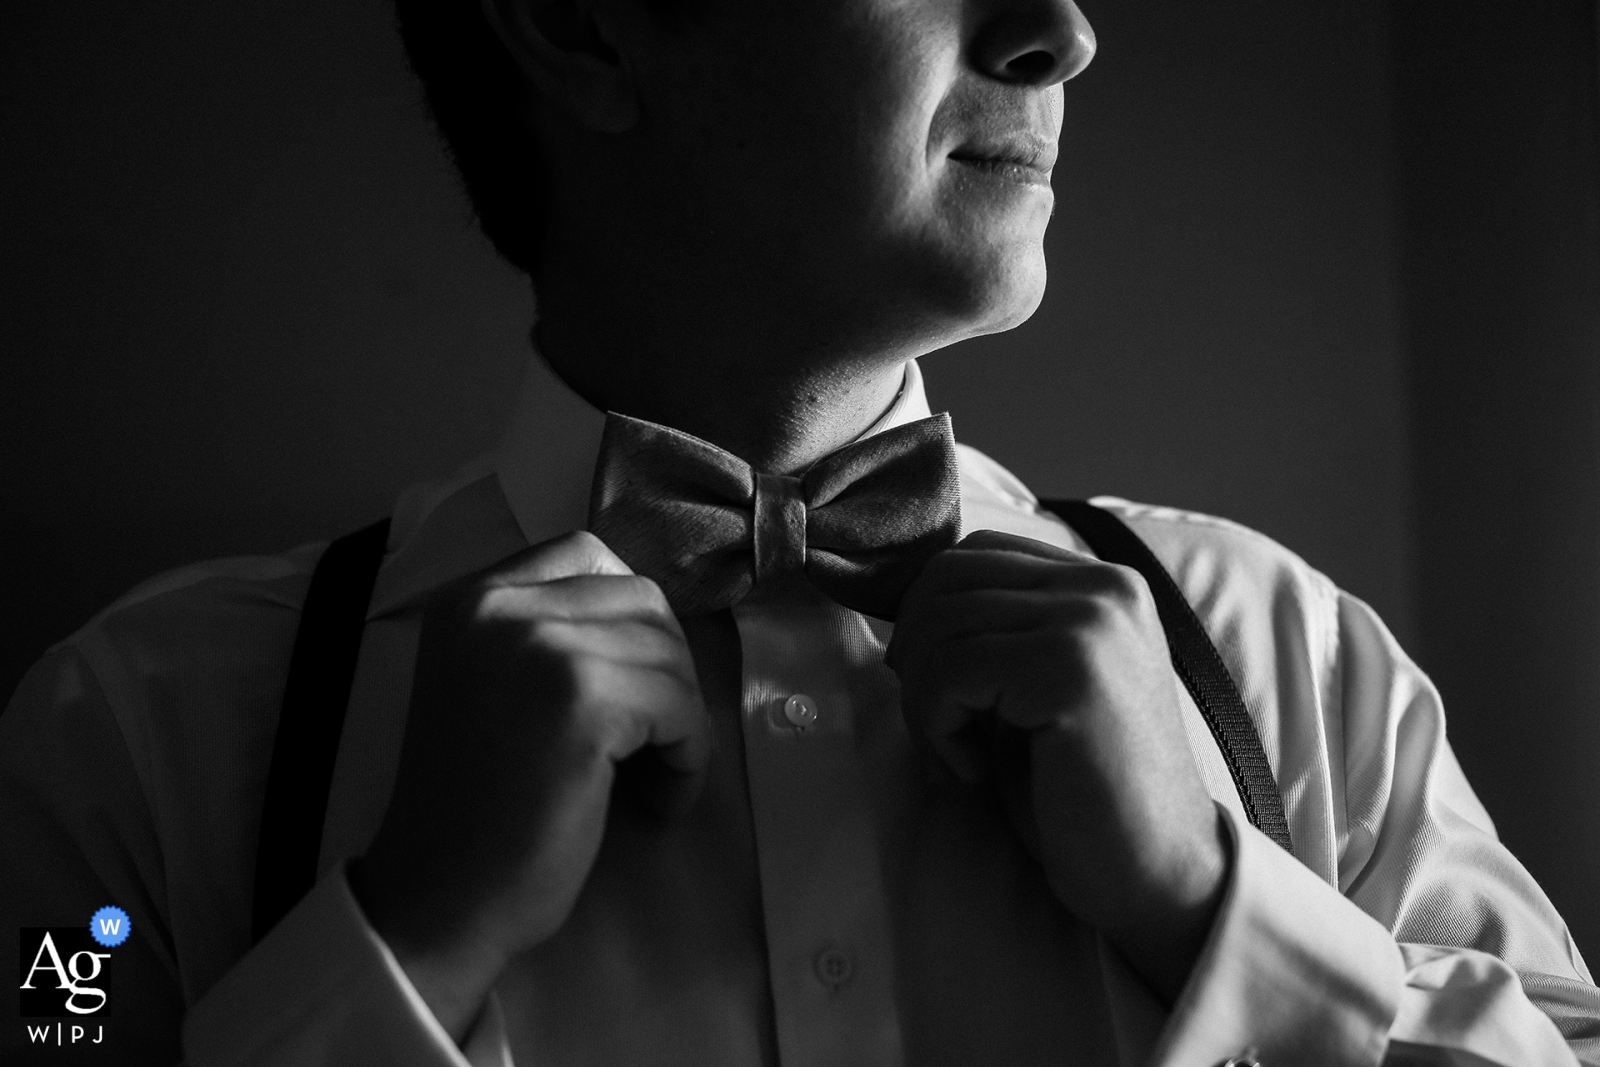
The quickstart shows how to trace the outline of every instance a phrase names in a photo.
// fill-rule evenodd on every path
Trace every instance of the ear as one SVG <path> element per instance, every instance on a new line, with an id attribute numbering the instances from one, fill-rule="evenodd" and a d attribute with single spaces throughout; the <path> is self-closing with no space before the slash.
<path id="1" fill-rule="evenodd" d="M 581 125 L 601 133 L 624 133 L 639 121 L 639 105 L 632 81 L 585 0 L 481 0 L 484 17 L 534 88 L 543 97 L 563 108 Z"/>

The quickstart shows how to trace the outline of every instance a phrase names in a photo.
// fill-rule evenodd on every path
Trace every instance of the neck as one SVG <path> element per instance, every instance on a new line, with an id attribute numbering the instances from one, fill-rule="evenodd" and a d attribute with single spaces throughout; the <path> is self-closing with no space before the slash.
<path id="1" fill-rule="evenodd" d="M 581 396 L 596 407 L 676 428 L 718 445 L 766 473 L 797 474 L 823 456 L 855 439 L 889 408 L 900 389 L 909 352 L 808 352 L 757 331 L 743 344 L 723 330 L 701 327 L 697 336 L 660 327 L 660 321 L 637 313 L 600 322 L 557 313 L 542 314 L 535 328 L 536 344 L 553 369 Z M 558 312 L 547 300 L 541 289 L 541 311 Z M 652 326 L 635 335 L 641 321 Z"/>

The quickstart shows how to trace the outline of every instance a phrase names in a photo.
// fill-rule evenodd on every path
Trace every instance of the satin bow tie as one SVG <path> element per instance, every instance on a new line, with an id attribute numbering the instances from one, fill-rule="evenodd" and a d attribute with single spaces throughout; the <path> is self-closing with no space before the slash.
<path id="1" fill-rule="evenodd" d="M 755 588 L 773 588 L 802 575 L 837 603 L 879 618 L 893 618 L 904 591 L 933 554 L 954 544 L 960 535 L 960 498 L 953 437 L 948 414 L 933 416 L 876 434 L 829 455 L 798 477 L 764 474 L 719 447 L 671 428 L 612 413 L 607 418 L 592 490 L 589 528 L 635 571 L 657 581 L 680 616 L 704 614 L 736 604 Z"/>

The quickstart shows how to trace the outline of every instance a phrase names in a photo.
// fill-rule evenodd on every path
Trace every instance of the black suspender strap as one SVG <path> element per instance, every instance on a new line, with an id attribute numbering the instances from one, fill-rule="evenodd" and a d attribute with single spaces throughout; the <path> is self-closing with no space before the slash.
<path id="1" fill-rule="evenodd" d="M 1144 578 L 1153 595 L 1176 669 L 1220 747 L 1250 823 L 1292 854 L 1292 844 L 1281 798 L 1263 747 L 1238 690 L 1209 635 L 1169 573 L 1145 543 L 1116 514 L 1081 500 L 1045 500 L 1040 503 L 1063 519 L 1103 561 L 1136 569 Z"/>
<path id="2" fill-rule="evenodd" d="M 325 813 L 370 598 L 387 543 L 389 519 L 332 541 L 314 569 L 295 639 L 269 771 L 258 844 L 253 904 L 252 940 L 260 941 L 315 884 Z"/>

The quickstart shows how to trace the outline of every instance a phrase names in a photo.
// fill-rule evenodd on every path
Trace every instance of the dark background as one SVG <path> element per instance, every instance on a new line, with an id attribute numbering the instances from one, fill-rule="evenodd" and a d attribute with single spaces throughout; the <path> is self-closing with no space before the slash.
<path id="1" fill-rule="evenodd" d="M 1047 303 L 1026 327 L 925 359 L 934 404 L 952 409 L 960 434 L 1051 494 L 1109 493 L 1225 514 L 1276 536 L 1379 610 L 1443 689 L 1456 751 L 1507 839 L 1564 911 L 1579 943 L 1600 959 L 1600 233 L 1595 14 L 1590 0 L 1490 4 L 1487 0 L 1354 0 L 1341 4 L 1088 0 L 1102 54 L 1069 89 Z M 31 660 L 140 578 L 195 558 L 272 550 L 342 532 L 384 513 L 404 483 L 444 471 L 493 443 L 522 363 L 533 305 L 523 282 L 481 240 L 425 123 L 382 0 L 334 4 L 10 0 L 0 38 L 0 594 L 0 688 L 8 692 Z"/>

